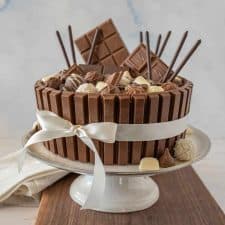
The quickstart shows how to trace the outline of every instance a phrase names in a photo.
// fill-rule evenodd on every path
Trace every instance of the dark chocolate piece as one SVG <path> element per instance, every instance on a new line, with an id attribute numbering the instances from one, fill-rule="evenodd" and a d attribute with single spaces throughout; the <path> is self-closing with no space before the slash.
<path id="1" fill-rule="evenodd" d="M 68 56 L 66 52 L 65 47 L 64 45 L 59 31 L 56 31 L 56 34 L 61 47 L 63 54 L 67 64 L 68 68 L 70 68 L 70 64 Z"/>
<path id="2" fill-rule="evenodd" d="M 101 31 L 99 35 L 95 49 L 93 55 L 93 59 L 92 63 L 95 64 L 100 64 L 105 66 L 110 65 L 120 66 L 121 63 L 126 59 L 129 54 L 127 49 L 111 19 L 109 19 L 95 28 L 88 32 L 82 36 L 75 40 L 75 42 L 82 56 L 86 63 L 88 62 L 88 57 L 90 53 L 91 45 L 92 42 L 94 37 L 95 32 L 97 28 Z"/>
<path id="3" fill-rule="evenodd" d="M 68 28 L 70 43 L 71 51 L 74 65 L 75 64 L 77 64 L 75 51 L 74 47 L 73 38 L 72 28 L 70 24 L 68 27 Z"/>
<path id="4" fill-rule="evenodd" d="M 151 63 L 150 48 L 149 32 L 147 30 L 146 33 L 146 51 L 147 67 L 147 77 L 148 79 L 152 79 L 152 72 Z"/>
<path id="5" fill-rule="evenodd" d="M 184 44 L 188 34 L 188 31 L 186 31 L 183 35 L 179 45 L 174 55 L 170 65 L 165 75 L 164 74 L 163 82 L 167 81 L 168 78 L 172 70 L 177 58 L 178 57 L 181 50 Z"/>
<path id="6" fill-rule="evenodd" d="M 178 74 L 182 69 L 187 62 L 196 50 L 201 43 L 201 40 L 198 40 L 195 44 L 187 54 L 181 63 L 173 74 L 169 77 L 168 81 L 172 81 Z"/>
<path id="7" fill-rule="evenodd" d="M 160 33 L 157 39 L 157 43 L 156 46 L 155 55 L 158 55 L 158 53 L 161 41 L 161 37 L 162 37 Z"/>
<path id="8" fill-rule="evenodd" d="M 170 31 L 169 30 L 165 38 L 163 44 L 162 42 L 162 47 L 161 48 L 158 55 L 156 55 L 160 58 L 162 55 L 167 44 L 169 39 L 172 32 Z"/>

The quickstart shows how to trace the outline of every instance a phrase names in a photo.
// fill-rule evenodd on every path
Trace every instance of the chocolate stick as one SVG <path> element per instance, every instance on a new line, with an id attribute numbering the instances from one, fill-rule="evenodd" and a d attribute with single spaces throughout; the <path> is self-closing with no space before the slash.
<path id="1" fill-rule="evenodd" d="M 187 62 L 189 59 L 193 54 L 201 43 L 201 40 L 198 40 L 188 53 L 183 60 L 176 70 L 168 80 L 169 81 L 171 81 L 176 77 L 183 67 Z"/>
<path id="2" fill-rule="evenodd" d="M 156 48 L 155 53 L 157 56 L 158 54 L 158 53 L 161 41 L 161 37 L 162 37 L 160 33 L 157 40 Z"/>
<path id="3" fill-rule="evenodd" d="M 76 60 L 76 56 L 74 47 L 73 38 L 72 28 L 70 24 L 68 27 L 68 28 L 70 43 L 72 55 L 73 60 L 74 64 L 77 64 Z"/>
<path id="4" fill-rule="evenodd" d="M 174 55 L 170 65 L 168 69 L 167 70 L 166 74 L 165 74 L 163 79 L 162 82 L 165 82 L 169 77 L 171 71 L 176 61 L 177 57 L 178 57 L 181 50 L 184 44 L 188 34 L 188 31 L 186 31 L 183 35 L 179 45 L 178 46 L 178 47 Z"/>
<path id="5" fill-rule="evenodd" d="M 59 42 L 62 50 L 63 52 L 64 57 L 66 61 L 68 68 L 70 67 L 70 64 L 67 53 L 66 52 L 62 39 L 59 31 L 56 31 L 56 34 Z"/>
<path id="6" fill-rule="evenodd" d="M 166 46 L 168 41 L 171 34 L 171 31 L 169 31 L 166 36 L 161 48 L 159 52 L 158 57 L 162 57 L 160 56 L 162 55 L 164 50 Z"/>
<path id="7" fill-rule="evenodd" d="M 140 40 L 140 44 L 144 43 L 143 42 L 143 33 L 144 32 L 140 31 L 139 36 Z"/>
<path id="8" fill-rule="evenodd" d="M 146 48 L 147 46 L 146 51 L 147 63 L 148 75 L 148 79 L 151 79 L 152 77 L 152 71 L 151 64 L 150 49 L 150 45 L 149 36 L 149 32 L 147 31 L 145 32 L 146 42 Z"/>
<path id="9" fill-rule="evenodd" d="M 96 28 L 96 32 L 95 32 L 91 47 L 88 59 L 87 64 L 91 64 L 92 59 L 95 47 L 99 32 L 99 30 L 100 29 Z"/>

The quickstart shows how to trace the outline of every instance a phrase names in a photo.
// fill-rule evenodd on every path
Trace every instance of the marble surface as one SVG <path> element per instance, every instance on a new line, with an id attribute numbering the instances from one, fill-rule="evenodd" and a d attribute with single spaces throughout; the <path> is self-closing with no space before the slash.
<path id="1" fill-rule="evenodd" d="M 194 90 L 191 109 L 190 123 L 204 130 L 214 140 L 211 152 L 207 158 L 197 164 L 195 168 L 204 182 L 225 212 L 225 183 L 223 178 L 225 169 L 224 163 L 225 155 L 224 149 L 225 141 L 225 118 L 224 114 L 225 106 L 225 95 L 224 88 L 225 78 L 224 74 L 225 68 L 225 29 L 225 0 L 214 1 L 206 0 L 178 0 L 174 1 L 152 0 L 115 0 L 111 1 L 97 0 L 93 1 L 83 0 L 51 1 L 41 0 L 37 1 L 33 0 L 28 1 L 22 0 L 0 0 L 0 25 L 1 29 L 0 44 L 0 156 L 19 147 L 20 138 L 31 126 L 35 118 L 35 101 L 33 89 L 34 82 L 42 76 L 60 70 L 66 66 L 56 39 L 55 30 L 58 29 L 62 32 L 64 40 L 68 40 L 66 27 L 70 23 L 73 27 L 74 35 L 78 36 L 111 16 L 118 28 L 130 51 L 137 46 L 138 38 L 138 31 L 149 29 L 151 33 L 151 42 L 154 47 L 159 32 L 164 35 L 170 28 L 174 32 L 163 57 L 165 61 L 169 63 L 176 46 L 184 31 L 189 29 L 190 33 L 188 40 L 182 53 L 181 58 L 197 39 L 201 38 L 203 42 L 199 51 L 182 71 L 182 75 L 194 82 Z M 8 225 L 17 223 L 22 225 L 31 224 L 35 217 L 37 208 L 28 208 L 9 207 L 0 209 L 0 224 Z"/>

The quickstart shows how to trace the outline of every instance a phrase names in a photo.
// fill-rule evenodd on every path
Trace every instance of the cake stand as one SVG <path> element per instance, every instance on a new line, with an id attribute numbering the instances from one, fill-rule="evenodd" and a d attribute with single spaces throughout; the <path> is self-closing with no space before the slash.
<path id="1" fill-rule="evenodd" d="M 173 171 L 183 168 L 192 164 L 195 162 L 200 160 L 206 156 L 209 151 L 211 143 L 207 135 L 198 129 L 191 127 L 193 133 L 187 136 L 196 145 L 197 153 L 192 161 L 182 162 L 176 162 L 175 166 L 167 168 L 161 168 L 157 171 L 147 171 L 143 172 L 138 170 L 138 165 L 120 166 L 105 166 L 106 176 L 105 191 L 103 199 L 99 200 L 101 204 L 91 209 L 103 212 L 117 213 L 121 213 L 137 211 L 145 209 L 153 205 L 159 199 L 159 189 L 157 184 L 150 178 L 151 176 Z M 29 147 L 28 153 L 34 157 L 54 167 L 83 175 L 75 179 L 70 188 L 70 195 L 73 200 L 80 205 L 83 205 L 88 195 L 92 182 L 93 165 L 89 163 L 82 163 L 78 161 L 73 161 L 66 159 L 54 154 L 46 149 L 43 144 L 39 144 Z"/>

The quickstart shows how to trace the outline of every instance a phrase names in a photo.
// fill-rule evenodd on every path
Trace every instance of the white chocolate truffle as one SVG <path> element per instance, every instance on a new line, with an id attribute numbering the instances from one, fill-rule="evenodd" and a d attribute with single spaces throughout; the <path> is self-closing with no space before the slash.
<path id="1" fill-rule="evenodd" d="M 161 92 L 165 91 L 164 90 L 161 86 L 152 86 L 154 85 L 148 87 L 148 93 Z"/>
<path id="2" fill-rule="evenodd" d="M 41 81 L 46 82 L 53 77 L 54 77 L 58 74 L 52 74 L 48 75 L 42 78 Z"/>
<path id="3" fill-rule="evenodd" d="M 101 81 L 99 81 L 98 83 L 97 81 L 96 88 L 99 93 L 101 91 L 109 85 L 105 82 Z"/>
<path id="4" fill-rule="evenodd" d="M 146 157 L 142 159 L 141 160 L 141 161 L 139 165 L 139 171 L 155 171 L 159 170 L 160 166 L 159 168 L 159 162 L 156 158 L 150 157 Z"/>
<path id="5" fill-rule="evenodd" d="M 120 80 L 119 84 L 125 86 L 129 85 L 131 83 L 133 79 L 130 74 L 129 71 L 124 71 Z"/>
<path id="6" fill-rule="evenodd" d="M 190 127 L 186 129 L 186 135 L 189 136 L 193 134 L 193 132 L 192 127 L 191 129 Z"/>
<path id="7" fill-rule="evenodd" d="M 175 147 L 174 148 L 175 156 L 178 160 L 185 161 L 193 160 L 195 156 L 196 152 L 196 149 L 192 141 L 191 140 L 186 138 L 187 139 L 179 139 L 176 143 Z"/>
<path id="8" fill-rule="evenodd" d="M 81 84 L 77 89 L 76 92 L 83 93 L 96 93 L 97 91 L 96 87 L 92 84 L 90 83 L 83 83 L 85 84 Z"/>
<path id="9" fill-rule="evenodd" d="M 135 78 L 134 83 L 141 85 L 146 85 L 150 86 L 150 82 L 146 80 L 143 76 L 139 76 Z"/>

